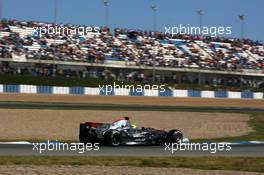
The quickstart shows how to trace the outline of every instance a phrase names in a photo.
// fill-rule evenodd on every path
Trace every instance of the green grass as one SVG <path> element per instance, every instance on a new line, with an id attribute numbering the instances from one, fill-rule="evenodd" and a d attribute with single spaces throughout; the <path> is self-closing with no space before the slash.
<path id="1" fill-rule="evenodd" d="M 36 85 L 55 86 L 63 86 L 72 87 L 76 86 L 85 87 L 97 87 L 100 85 L 104 85 L 113 84 L 114 80 L 105 80 L 97 78 L 86 78 L 68 77 L 70 78 L 64 77 L 56 77 L 40 76 L 20 75 L 0 75 L 0 84 L 9 84 L 18 85 L 22 84 L 31 85 Z M 132 83 L 125 81 L 119 81 L 115 81 L 116 84 L 118 84 L 122 85 L 122 83 L 123 82 L 123 84 L 132 84 Z"/>
<path id="2" fill-rule="evenodd" d="M 148 167 L 185 168 L 201 169 L 208 170 L 230 170 L 243 171 L 260 172 L 264 172 L 264 158 L 250 157 L 194 157 L 196 158 L 190 157 L 139 157 L 141 158 L 133 157 L 94 157 L 80 156 L 81 157 L 74 156 L 72 157 L 66 156 L 67 157 L 53 156 L 2 156 L 0 158 L 0 165 L 88 165 L 111 166 L 125 166 Z"/>

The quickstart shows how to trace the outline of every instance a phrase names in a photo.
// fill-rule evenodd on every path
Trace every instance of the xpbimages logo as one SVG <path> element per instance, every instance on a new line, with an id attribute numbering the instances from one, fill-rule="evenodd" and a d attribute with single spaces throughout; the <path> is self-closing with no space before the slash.
<path id="1" fill-rule="evenodd" d="M 105 91 L 105 94 L 108 95 L 112 95 L 112 93 L 114 90 L 118 90 L 122 94 L 127 92 L 128 91 L 132 91 L 138 93 L 142 93 L 146 91 L 147 90 L 155 90 L 161 92 L 165 92 L 165 85 L 157 85 L 153 84 L 153 85 L 148 84 L 140 85 L 129 85 L 123 84 L 123 82 L 120 84 L 116 84 L 116 82 L 114 82 L 113 85 L 109 84 L 110 85 L 99 85 L 99 91 L 101 92 Z"/>
<path id="2" fill-rule="evenodd" d="M 76 152 L 80 154 L 82 154 L 88 151 L 97 151 L 100 149 L 99 144 L 100 143 L 85 143 L 87 144 L 81 143 L 67 143 L 57 142 L 52 142 L 48 140 L 47 142 L 39 143 L 33 143 L 32 146 L 33 146 L 32 150 L 35 151 L 39 152 L 41 154 L 48 151 L 71 151 Z"/>
<path id="3" fill-rule="evenodd" d="M 73 26 L 54 26 L 50 24 L 39 27 L 34 27 L 34 31 L 33 33 L 37 34 L 41 37 L 47 35 L 60 35 L 65 36 L 78 35 L 83 37 L 87 35 L 92 32 L 94 33 L 98 33 L 98 35 L 100 31 L 100 27 L 82 26 L 77 26 L 79 27 Z"/>
<path id="4" fill-rule="evenodd" d="M 178 143 L 165 143 L 165 146 L 164 151 L 168 151 L 172 153 L 170 154 L 173 154 L 179 151 L 195 151 L 210 152 L 211 154 L 215 154 L 215 153 L 223 151 L 227 151 L 227 152 L 232 150 L 230 143 L 194 143 L 184 142 L 180 142 Z"/>
<path id="5" fill-rule="evenodd" d="M 217 26 L 219 27 L 213 26 L 210 27 L 206 26 L 191 26 L 188 24 L 187 26 L 180 24 L 178 25 L 180 26 L 165 26 L 165 34 L 168 34 L 173 36 L 176 35 L 180 34 L 183 35 L 183 34 L 190 35 L 204 35 L 208 36 L 215 37 L 219 36 L 224 35 L 228 36 L 232 34 L 232 27 L 230 26 Z"/>

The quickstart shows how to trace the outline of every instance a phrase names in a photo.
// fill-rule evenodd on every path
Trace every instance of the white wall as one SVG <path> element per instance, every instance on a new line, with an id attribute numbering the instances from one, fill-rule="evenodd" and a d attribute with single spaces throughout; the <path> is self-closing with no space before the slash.
<path id="1" fill-rule="evenodd" d="M 53 94 L 69 94 L 69 87 L 58 87 L 54 86 L 53 89 Z"/>
<path id="2" fill-rule="evenodd" d="M 129 91 L 131 90 L 124 88 L 117 88 L 115 89 L 114 90 L 114 94 L 120 96 L 128 96 L 129 95 Z"/>
<path id="3" fill-rule="evenodd" d="M 37 86 L 31 85 L 20 85 L 20 92 L 23 93 L 36 94 L 37 92 Z M 70 88 L 68 87 L 53 87 L 53 94 L 70 94 Z M 114 90 L 114 94 L 118 96 L 129 96 L 130 89 L 121 88 L 117 88 Z M 84 92 L 85 95 L 98 95 L 100 94 L 100 90 L 99 88 L 95 88 L 85 87 Z M 188 97 L 188 91 L 186 90 L 173 90 L 173 97 Z M 242 98 L 241 96 L 241 92 L 237 92 L 229 91 L 227 93 L 227 98 L 235 99 L 238 98 Z M 201 97 L 204 98 L 215 98 L 214 91 L 201 91 Z M 159 96 L 159 94 L 158 90 L 145 90 L 144 92 L 144 96 Z M 253 93 L 253 98 L 256 99 L 263 99 L 264 97 L 264 93 L 262 92 L 257 92 Z M 4 85 L 0 84 L 0 93 L 3 93 L 3 86 Z"/>
<path id="4" fill-rule="evenodd" d="M 92 88 L 86 87 L 85 90 L 85 95 L 100 95 L 100 91 L 99 88 Z"/>
<path id="5" fill-rule="evenodd" d="M 227 98 L 236 99 L 237 98 L 241 98 L 241 92 L 236 92 L 228 91 L 227 94 Z"/>
<path id="6" fill-rule="evenodd" d="M 31 93 L 36 94 L 37 92 L 37 87 L 33 85 L 20 85 L 20 92 L 23 93 Z"/>
<path id="7" fill-rule="evenodd" d="M 153 90 L 147 89 L 145 90 L 144 91 L 144 96 L 158 96 L 159 94 L 158 90 Z"/>
<path id="8" fill-rule="evenodd" d="M 204 98 L 214 98 L 215 97 L 214 92 L 215 91 L 201 91 L 201 97 Z"/>
<path id="9" fill-rule="evenodd" d="M 173 90 L 173 96 L 176 97 L 188 97 L 188 91 L 186 90 Z"/>
<path id="10" fill-rule="evenodd" d="M 263 99 L 263 93 L 261 92 L 256 92 L 254 93 L 253 94 L 253 98 L 256 99 Z"/>

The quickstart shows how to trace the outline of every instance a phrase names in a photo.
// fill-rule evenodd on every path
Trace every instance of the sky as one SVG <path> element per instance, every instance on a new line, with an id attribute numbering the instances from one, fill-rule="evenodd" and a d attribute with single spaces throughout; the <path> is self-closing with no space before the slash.
<path id="1" fill-rule="evenodd" d="M 238 17 L 238 15 L 245 14 L 244 31 L 244 37 L 264 42 L 264 0 L 180 0 L 109 0 L 109 25 L 111 29 L 118 27 L 123 28 L 147 30 L 153 29 L 153 13 L 151 9 L 151 5 L 156 5 L 157 9 L 157 29 L 160 31 L 165 32 L 165 26 L 180 26 L 178 24 L 195 26 L 199 26 L 199 18 L 196 12 L 198 10 L 203 10 L 203 19 L 202 25 L 207 27 L 216 26 L 232 26 L 232 37 L 241 37 L 241 22 Z M 57 21 L 60 23 L 65 23 L 100 26 L 105 25 L 105 11 L 102 0 L 58 0 L 58 14 Z M 30 20 L 50 22 L 54 22 L 54 0 L 0 0 L 2 5 L 2 17 L 7 19 Z"/>

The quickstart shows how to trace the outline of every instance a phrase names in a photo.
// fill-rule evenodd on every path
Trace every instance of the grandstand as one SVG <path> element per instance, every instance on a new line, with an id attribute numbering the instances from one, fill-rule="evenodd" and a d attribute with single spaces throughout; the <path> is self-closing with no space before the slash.
<path id="1" fill-rule="evenodd" d="M 242 88 L 246 89 L 251 88 L 259 89 L 264 87 L 264 47 L 262 43 L 246 39 L 242 40 L 236 39 L 201 36 L 179 35 L 173 36 L 159 32 L 122 29 L 117 28 L 112 32 L 107 28 L 101 26 L 100 31 L 93 31 L 85 32 L 82 36 L 78 33 L 72 34 L 57 33 L 52 35 L 48 34 L 41 35 L 41 30 L 35 30 L 50 25 L 55 27 L 57 25 L 40 22 L 9 20 L 2 20 L 0 24 L 0 40 L 1 44 L 0 69 L 0 74 L 13 74 L 39 76 L 56 76 L 90 78 L 88 77 L 125 81 L 134 81 L 143 83 L 150 82 L 179 84 L 184 83 L 204 85 L 222 86 Z M 60 26 L 71 28 L 78 27 L 73 25 L 65 24 Z"/>

